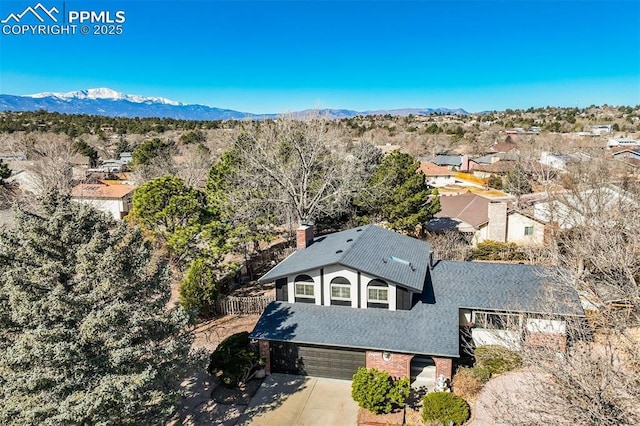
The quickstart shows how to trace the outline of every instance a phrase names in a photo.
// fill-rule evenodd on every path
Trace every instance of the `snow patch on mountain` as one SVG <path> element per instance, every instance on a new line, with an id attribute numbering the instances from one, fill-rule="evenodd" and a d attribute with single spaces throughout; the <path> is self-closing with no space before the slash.
<path id="1" fill-rule="evenodd" d="M 118 100 L 123 100 L 135 103 L 156 103 L 168 105 L 179 106 L 184 105 L 183 103 L 160 97 L 148 97 L 137 95 L 130 95 L 107 88 L 96 88 L 92 89 L 88 89 L 63 93 L 61 92 L 48 92 L 26 95 L 27 97 L 36 98 L 42 98 L 53 97 L 64 100 L 81 99 L 95 99 Z"/>

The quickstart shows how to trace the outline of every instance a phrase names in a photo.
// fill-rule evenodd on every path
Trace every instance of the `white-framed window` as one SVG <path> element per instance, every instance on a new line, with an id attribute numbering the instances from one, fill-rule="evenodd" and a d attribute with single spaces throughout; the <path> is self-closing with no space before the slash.
<path id="1" fill-rule="evenodd" d="M 306 298 L 315 298 L 314 281 L 310 276 L 306 275 L 300 275 L 295 278 L 294 293 L 295 297 Z"/>
<path id="2" fill-rule="evenodd" d="M 368 301 L 375 303 L 388 303 L 388 287 L 370 286 L 368 288 Z"/>
<path id="3" fill-rule="evenodd" d="M 298 282 L 296 283 L 295 284 L 295 297 L 306 297 L 311 298 L 315 297 L 314 292 L 314 283 Z"/>
<path id="4" fill-rule="evenodd" d="M 534 233 L 534 227 L 532 226 L 525 226 L 524 231 L 524 235 L 527 236 L 532 236 Z"/>
<path id="5" fill-rule="evenodd" d="M 476 327 L 497 330 L 518 330 L 522 329 L 522 318 L 520 314 L 495 312 L 475 311 L 473 314 L 473 321 Z"/>
<path id="6" fill-rule="evenodd" d="M 330 284 L 331 292 L 331 299 L 334 300 L 351 301 L 351 287 L 350 283 L 346 278 L 342 277 L 337 277 L 332 279 Z"/>
<path id="7" fill-rule="evenodd" d="M 351 300 L 351 286 L 346 284 L 337 284 L 331 283 L 331 299 L 340 300 L 347 300 L 345 301 Z"/>

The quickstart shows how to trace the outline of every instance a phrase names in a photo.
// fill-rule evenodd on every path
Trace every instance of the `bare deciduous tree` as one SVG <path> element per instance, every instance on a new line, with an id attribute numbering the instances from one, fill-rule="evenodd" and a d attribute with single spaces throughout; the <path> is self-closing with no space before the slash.
<path id="1" fill-rule="evenodd" d="M 187 148 L 183 148 L 183 154 L 180 158 L 179 166 L 176 174 L 184 181 L 187 186 L 196 187 L 203 187 L 206 179 L 207 173 L 213 162 L 210 150 L 204 144 L 199 144 L 195 146 Z"/>
<path id="2" fill-rule="evenodd" d="M 290 116 L 282 116 L 271 122 L 265 122 L 258 125 L 251 123 L 246 126 L 234 145 L 241 168 L 238 179 L 263 201 L 270 205 L 270 210 L 283 218 L 288 216 L 295 221 L 311 220 L 324 215 L 329 216 L 338 214 L 346 208 L 353 191 L 353 179 L 360 171 L 346 160 L 346 145 L 343 140 L 343 135 L 327 121 L 316 115 L 300 120 Z"/>
<path id="3" fill-rule="evenodd" d="M 70 159 L 73 154 L 72 142 L 67 136 L 61 135 L 31 133 L 14 142 L 10 148 L 16 152 L 24 152 L 28 160 L 24 162 L 25 184 L 31 187 L 25 189 L 42 194 L 55 189 L 64 193 L 70 191 L 72 176 L 72 168 Z"/>
<path id="4" fill-rule="evenodd" d="M 632 191 L 621 193 L 609 185 L 608 172 L 597 165 L 583 164 L 565 178 L 566 192 L 562 195 L 569 206 L 562 214 L 579 215 L 582 219 L 573 221 L 571 229 L 558 231 L 546 257 L 560 267 L 555 278 L 575 289 L 580 294 L 588 319 L 565 319 L 568 339 L 566 352 L 543 346 L 532 347 L 523 343 L 522 358 L 531 367 L 522 379 L 527 383 L 523 398 L 515 399 L 495 397 L 501 422 L 508 424 L 634 425 L 640 423 L 640 407 L 637 402 L 640 398 L 640 246 L 637 236 L 640 225 L 638 210 L 640 197 Z M 556 297 L 548 297 L 548 304 L 563 303 Z"/>

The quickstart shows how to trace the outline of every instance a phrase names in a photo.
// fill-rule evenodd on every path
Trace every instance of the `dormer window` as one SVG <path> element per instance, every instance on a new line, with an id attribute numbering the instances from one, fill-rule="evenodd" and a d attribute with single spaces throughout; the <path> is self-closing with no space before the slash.
<path id="1" fill-rule="evenodd" d="M 367 307 L 372 308 L 388 308 L 389 304 L 389 291 L 388 284 L 384 281 L 379 279 L 375 279 L 370 281 L 367 287 Z"/>
<path id="2" fill-rule="evenodd" d="M 371 287 L 371 285 L 368 289 L 368 299 L 370 302 L 381 303 L 388 303 L 388 288 L 376 287 Z"/>
<path id="3" fill-rule="evenodd" d="M 311 298 L 315 297 L 314 294 L 314 284 L 312 283 L 296 283 L 295 288 L 295 296 L 298 297 L 311 297 Z"/>
<path id="4" fill-rule="evenodd" d="M 315 300 L 315 285 L 313 280 L 310 276 L 306 275 L 300 275 L 295 278 L 295 282 L 294 291 L 296 302 L 300 302 L 313 303 Z"/>
<path id="5" fill-rule="evenodd" d="M 331 288 L 331 305 L 350 305 L 351 297 L 351 284 L 346 278 L 342 277 L 337 277 L 332 279 L 330 284 Z"/>

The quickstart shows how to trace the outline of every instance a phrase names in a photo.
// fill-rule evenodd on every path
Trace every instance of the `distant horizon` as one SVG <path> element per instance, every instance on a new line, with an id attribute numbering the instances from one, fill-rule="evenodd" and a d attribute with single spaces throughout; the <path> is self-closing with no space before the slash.
<path id="1" fill-rule="evenodd" d="M 526 110 L 532 108 L 587 108 L 593 105 L 597 107 L 602 107 L 606 105 L 609 107 L 614 107 L 628 106 L 633 107 L 640 106 L 640 103 L 636 104 L 612 104 L 606 103 L 600 104 L 578 105 L 556 105 L 530 106 L 517 108 L 489 109 L 475 111 L 462 106 L 429 105 L 387 108 L 383 107 L 373 108 L 360 110 L 351 108 L 337 107 L 311 107 L 294 110 L 273 111 L 263 112 L 256 112 L 252 110 L 237 110 L 220 105 L 210 105 L 199 103 L 190 103 L 184 102 L 178 99 L 168 98 L 160 94 L 126 93 L 111 87 L 93 87 L 64 92 L 58 91 L 49 91 L 25 94 L 0 93 L 2 95 L 25 97 L 32 97 L 46 93 L 53 94 L 61 94 L 98 89 L 108 89 L 131 96 L 138 96 L 148 98 L 161 98 L 178 103 L 185 106 L 190 105 L 196 105 L 233 111 L 258 115 L 273 115 L 284 114 L 309 110 L 333 110 L 338 111 L 343 110 L 354 111 L 360 113 L 368 113 L 380 111 L 415 110 L 421 110 L 431 109 L 433 110 L 444 109 L 453 111 L 458 110 L 463 110 L 469 114 L 474 114 L 494 112 L 502 112 L 507 109 L 518 110 Z"/>
<path id="2" fill-rule="evenodd" d="M 606 1 L 576 0 L 555 1 L 455 0 L 373 1 L 297 0 L 281 1 L 163 0 L 159 2 L 111 0 L 40 0 L 49 11 L 93 10 L 105 21 L 85 26 L 89 34 L 13 34 L 21 24 L 38 23 L 32 15 L 19 16 L 29 6 L 33 7 L 39 0 L 7 0 L 0 3 L 1 26 L 0 93 L 21 96 L 44 92 L 65 92 L 104 87 L 128 94 L 166 98 L 179 102 L 260 114 L 274 114 L 311 109 L 341 109 L 367 111 L 418 108 L 459 108 L 471 112 L 496 111 L 547 107 L 582 108 L 592 105 L 640 105 L 640 2 L 620 0 Z M 71 17 L 58 12 L 54 26 L 68 21 Z"/>

